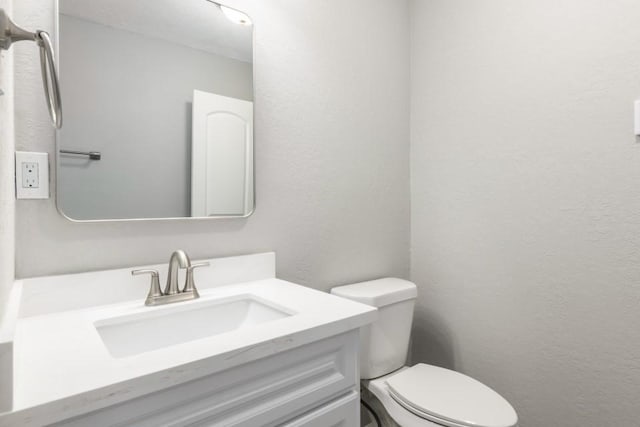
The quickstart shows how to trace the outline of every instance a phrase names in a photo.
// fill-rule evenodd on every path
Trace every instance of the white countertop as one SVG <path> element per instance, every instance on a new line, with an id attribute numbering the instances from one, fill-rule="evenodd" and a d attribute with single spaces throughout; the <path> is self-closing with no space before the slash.
<path id="1" fill-rule="evenodd" d="M 214 373 L 302 345 L 359 328 L 373 321 L 377 315 L 374 308 L 274 278 L 203 289 L 199 300 L 180 303 L 185 305 L 245 293 L 273 302 L 296 313 L 290 316 L 250 327 L 123 358 L 115 358 L 110 355 L 94 325 L 97 320 L 147 310 L 159 310 L 163 307 L 144 307 L 144 294 L 137 300 L 18 318 L 15 332 L 14 411 L 0 415 L 0 426 L 28 426 L 54 422 L 98 409 Z"/>

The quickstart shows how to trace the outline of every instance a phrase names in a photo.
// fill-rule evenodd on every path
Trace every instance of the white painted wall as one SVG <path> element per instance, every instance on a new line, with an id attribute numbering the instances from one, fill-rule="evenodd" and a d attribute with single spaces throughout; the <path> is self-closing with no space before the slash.
<path id="1" fill-rule="evenodd" d="M 3 330 L 3 321 L 8 294 L 14 279 L 15 228 L 14 221 L 15 210 L 14 183 L 14 112 L 13 55 L 12 51 L 0 50 L 0 114 L 0 379 L 0 412 L 10 409 L 12 402 L 12 381 L 10 377 L 12 370 L 12 337 L 10 333 L 5 334 Z M 0 7 L 11 14 L 12 0 L 0 0 Z"/>
<path id="2" fill-rule="evenodd" d="M 0 50 L 0 193 L 0 308 L 3 306 L 14 278 L 14 212 L 15 208 L 14 177 L 14 109 L 13 58 L 13 51 Z M 0 0 L 0 7 L 11 14 L 11 0 Z"/>
<path id="3" fill-rule="evenodd" d="M 414 337 L 415 358 L 459 369 L 494 387 L 514 404 L 525 427 L 593 427 L 638 425 L 640 385 L 640 145 L 633 137 L 632 102 L 640 96 L 640 4 L 636 1 L 526 0 L 412 0 L 412 277 L 419 285 L 420 298 Z"/>
<path id="4" fill-rule="evenodd" d="M 101 151 L 102 159 L 98 162 L 75 156 L 62 156 L 59 180 L 61 184 L 60 201 L 66 215 L 75 219 L 136 218 L 144 217 L 153 218 L 190 216 L 191 141 L 193 89 L 197 89 L 241 99 L 252 100 L 252 64 L 227 58 L 178 44 L 113 28 L 65 15 L 60 15 L 60 77 L 65 103 L 65 122 L 60 134 L 63 148 L 72 150 Z M 88 109 L 87 98 L 92 100 L 92 107 Z"/>
<path id="5" fill-rule="evenodd" d="M 248 12 L 256 26 L 256 75 L 255 102 L 257 210 L 249 219 L 101 224 L 74 224 L 60 217 L 52 200 L 17 202 L 17 276 L 24 277 L 167 261 L 172 250 L 183 247 L 192 257 L 201 258 L 274 250 L 278 256 L 278 276 L 320 289 L 384 275 L 408 277 L 409 218 L 408 125 L 408 5 L 391 0 L 354 0 L 340 4 L 340 14 L 335 3 L 310 0 L 228 1 L 228 5 Z M 54 134 L 48 122 L 41 86 L 37 53 L 33 48 L 18 46 L 16 53 L 16 130 L 19 149 L 54 152 Z M 18 21 L 31 28 L 53 29 L 53 0 L 22 0 L 15 5 Z"/>

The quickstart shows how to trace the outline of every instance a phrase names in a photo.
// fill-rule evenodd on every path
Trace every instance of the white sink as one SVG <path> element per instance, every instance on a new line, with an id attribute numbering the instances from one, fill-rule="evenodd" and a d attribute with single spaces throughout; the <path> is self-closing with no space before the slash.
<path id="1" fill-rule="evenodd" d="M 294 312 L 289 312 L 253 295 L 239 295 L 231 297 L 211 300 L 203 300 L 158 308 L 146 308 L 142 311 L 131 314 L 96 321 L 94 325 L 110 354 L 116 358 L 126 357 L 166 347 L 209 337 L 236 330 L 250 327 L 291 316 Z"/>

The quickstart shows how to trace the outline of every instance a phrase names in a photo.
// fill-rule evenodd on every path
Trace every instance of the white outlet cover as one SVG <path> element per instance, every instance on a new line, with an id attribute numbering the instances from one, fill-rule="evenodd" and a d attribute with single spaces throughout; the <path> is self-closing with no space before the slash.
<path id="1" fill-rule="evenodd" d="M 26 152 L 16 151 L 16 162 L 15 166 L 16 178 L 16 195 L 17 199 L 49 199 L 49 168 L 48 153 Z"/>
<path id="2" fill-rule="evenodd" d="M 36 162 L 22 162 L 21 165 L 22 179 L 21 183 L 16 183 L 22 185 L 22 188 L 39 188 L 39 164 Z"/>

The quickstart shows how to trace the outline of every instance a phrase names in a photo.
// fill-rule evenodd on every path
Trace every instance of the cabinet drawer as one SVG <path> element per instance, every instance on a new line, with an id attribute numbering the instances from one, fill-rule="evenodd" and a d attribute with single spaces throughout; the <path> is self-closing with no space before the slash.
<path id="1" fill-rule="evenodd" d="M 355 388 L 358 382 L 357 359 L 358 334 L 356 330 L 274 355 L 218 373 L 97 411 L 55 424 L 55 426 L 90 426 L 94 427 L 133 426 L 146 427 L 169 426 L 197 426 L 252 427 L 278 424 L 331 400 Z"/>
<path id="2" fill-rule="evenodd" d="M 359 426 L 360 407 L 359 404 L 359 395 L 357 391 L 352 391 L 347 395 L 325 405 L 320 408 L 282 425 L 282 427 L 355 427 Z"/>

